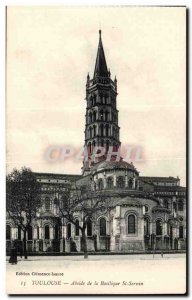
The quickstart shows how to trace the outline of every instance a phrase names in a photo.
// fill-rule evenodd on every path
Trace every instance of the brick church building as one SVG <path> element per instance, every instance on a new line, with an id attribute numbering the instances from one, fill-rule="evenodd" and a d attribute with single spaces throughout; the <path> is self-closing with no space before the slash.
<path id="1" fill-rule="evenodd" d="M 98 211 L 93 219 L 87 225 L 87 237 L 88 251 L 100 251 L 121 252 L 146 251 L 155 249 L 174 250 L 185 249 L 186 245 L 186 188 L 181 186 L 179 178 L 170 177 L 154 177 L 140 176 L 138 171 L 132 163 L 128 163 L 121 157 L 117 158 L 116 153 L 120 154 L 120 128 L 118 124 L 117 93 L 117 79 L 112 80 L 110 71 L 107 67 L 101 36 L 101 31 L 99 31 L 99 42 L 94 73 L 91 79 L 88 73 L 86 85 L 86 98 L 85 145 L 88 156 L 83 160 L 82 175 L 53 174 L 45 173 L 35 173 L 37 181 L 41 183 L 43 205 L 29 229 L 27 236 L 27 247 L 29 252 L 59 252 L 63 253 L 77 251 L 82 251 L 81 238 L 81 233 L 75 225 L 60 217 L 57 205 L 66 186 L 75 184 L 79 186 L 84 185 L 89 185 L 93 192 L 104 191 L 106 199 L 110 199 L 110 208 L 106 211 Z M 12 241 L 16 240 L 22 244 L 23 232 L 13 224 L 12 220 L 7 219 L 6 233 L 7 249 L 9 249 Z M 104 153 L 93 162 L 90 158 L 97 146 L 105 149 Z M 76 216 L 77 222 L 82 223 L 82 213 L 77 211 Z M 110 160 L 106 159 L 110 151 Z"/>

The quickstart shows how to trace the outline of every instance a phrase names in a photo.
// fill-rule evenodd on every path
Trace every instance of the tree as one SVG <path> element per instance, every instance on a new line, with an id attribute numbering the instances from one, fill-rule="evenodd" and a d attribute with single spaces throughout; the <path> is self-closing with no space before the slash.
<path id="1" fill-rule="evenodd" d="M 41 207 L 41 188 L 40 183 L 38 183 L 34 174 L 29 168 L 24 167 L 20 170 L 14 169 L 12 173 L 8 174 L 6 178 L 6 203 L 7 213 L 9 217 L 13 222 L 15 226 L 20 227 L 24 234 L 23 243 L 24 241 L 24 257 L 27 258 L 26 235 L 30 228 L 32 221 L 36 216 L 39 207 Z"/>
<path id="2" fill-rule="evenodd" d="M 105 213 L 109 208 L 109 200 L 105 195 L 104 191 L 92 191 L 89 185 L 88 186 L 82 185 L 84 186 L 78 186 L 74 185 L 65 192 L 62 196 L 59 202 L 59 206 L 60 216 L 67 220 L 75 226 L 81 231 L 81 238 L 82 246 L 84 253 L 84 258 L 88 258 L 86 229 L 90 220 L 95 222 L 96 217 L 100 212 Z M 82 218 L 80 222 L 76 222 L 76 213 L 81 213 Z"/>

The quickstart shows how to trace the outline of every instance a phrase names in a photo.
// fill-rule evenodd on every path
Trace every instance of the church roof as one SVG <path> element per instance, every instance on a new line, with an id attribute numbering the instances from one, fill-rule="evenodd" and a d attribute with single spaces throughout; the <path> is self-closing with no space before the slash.
<path id="1" fill-rule="evenodd" d="M 107 67 L 104 51 L 101 36 L 101 30 L 99 30 L 99 42 L 97 54 L 95 67 L 94 76 L 94 77 L 99 76 L 104 77 L 108 77 L 109 73 Z"/>
<path id="2" fill-rule="evenodd" d="M 42 212 L 40 215 L 42 219 L 43 217 L 47 218 L 52 217 L 50 218 L 55 217 L 54 213 L 50 211 L 44 211 L 46 212 Z"/>
<path id="3" fill-rule="evenodd" d="M 186 191 L 186 187 L 180 186 L 156 186 L 155 184 L 155 192 L 162 191 L 175 191 L 184 192 Z"/>
<path id="4" fill-rule="evenodd" d="M 154 176 L 153 177 L 147 176 L 140 176 L 140 178 L 146 181 L 153 182 L 174 182 L 179 181 L 179 178 L 175 178 L 170 176 L 168 177 L 160 177 L 156 176 L 158 177 Z"/>
<path id="5" fill-rule="evenodd" d="M 121 205 L 119 206 L 123 205 L 136 206 L 142 206 L 141 202 L 137 200 L 127 197 L 120 199 L 115 202 L 115 205 Z"/>
<path id="6" fill-rule="evenodd" d="M 83 175 L 75 174 L 71 174 L 51 173 L 35 172 L 32 173 L 37 177 L 35 178 L 42 179 L 52 179 L 50 178 L 59 179 L 67 179 L 73 181 L 77 180 L 83 177 L 81 176 Z"/>
<path id="7" fill-rule="evenodd" d="M 98 171 L 106 169 L 124 169 L 128 168 L 126 169 L 136 170 L 133 164 L 130 164 L 125 161 L 121 160 L 122 161 L 109 161 L 105 160 L 103 161 L 98 163 L 92 167 L 93 172 L 94 171 Z"/>

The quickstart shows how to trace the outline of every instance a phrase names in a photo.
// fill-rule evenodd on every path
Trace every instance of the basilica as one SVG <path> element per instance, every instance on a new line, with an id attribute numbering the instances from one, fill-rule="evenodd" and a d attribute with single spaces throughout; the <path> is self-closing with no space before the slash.
<path id="1" fill-rule="evenodd" d="M 42 207 L 30 227 L 27 234 L 27 245 L 28 253 L 66 253 L 82 251 L 81 234 L 77 227 L 64 218 L 60 217 L 57 205 L 59 199 L 66 186 L 75 185 L 81 186 L 88 185 L 94 194 L 104 190 L 106 201 L 110 200 L 111 205 L 108 210 L 98 211 L 93 218 L 87 224 L 86 232 L 88 252 L 110 252 L 119 253 L 144 252 L 158 250 L 186 250 L 186 188 L 181 186 L 179 177 L 154 177 L 142 176 L 133 164 L 126 162 L 120 154 L 120 128 L 118 122 L 118 114 L 117 103 L 118 87 L 116 78 L 112 79 L 106 62 L 102 40 L 101 31 L 99 31 L 99 42 L 94 72 L 92 79 L 88 73 L 86 83 L 85 146 L 87 150 L 87 155 L 84 159 L 81 175 L 54 174 L 48 173 L 34 173 L 42 188 Z M 7 250 L 15 239 L 22 244 L 23 238 L 23 231 L 15 226 L 12 220 L 7 218 L 6 234 Z M 91 158 L 95 148 L 105 150 L 101 155 L 97 155 L 93 161 Z M 79 211 L 75 215 L 78 224 L 82 222 L 83 212 Z"/>

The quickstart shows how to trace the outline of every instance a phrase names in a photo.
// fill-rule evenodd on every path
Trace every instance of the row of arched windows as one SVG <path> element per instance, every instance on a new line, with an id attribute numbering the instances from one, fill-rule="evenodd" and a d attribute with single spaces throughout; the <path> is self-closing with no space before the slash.
<path id="1" fill-rule="evenodd" d="M 99 143 L 96 143 L 95 139 L 93 142 L 89 142 L 87 145 L 87 148 L 88 154 L 92 154 L 94 151 L 94 149 L 96 146 L 97 145 L 101 147 L 104 147 L 105 148 L 105 152 L 107 153 L 109 149 L 110 144 L 109 140 L 104 141 L 103 138 L 100 142 L 99 140 Z M 114 142 L 112 146 L 113 147 L 112 151 L 115 152 L 119 151 L 118 150 L 118 145 Z"/>
<path id="2" fill-rule="evenodd" d="M 161 236 L 163 233 L 163 223 L 161 219 L 157 219 L 159 220 L 156 220 L 156 234 L 157 236 Z M 150 233 L 150 223 L 148 218 L 145 218 L 144 221 L 144 233 L 145 235 L 149 235 Z M 183 226 L 179 226 L 179 238 L 183 238 Z M 169 234 L 172 235 L 172 233 Z"/>
<path id="3" fill-rule="evenodd" d="M 125 188 L 125 178 L 122 176 L 118 176 L 116 180 L 116 187 L 119 188 Z M 114 186 L 114 179 L 111 175 L 110 177 L 107 177 L 106 182 L 106 188 L 109 189 L 113 188 Z M 101 190 L 104 188 L 104 179 L 100 178 L 98 181 L 98 189 Z M 128 181 L 128 187 L 129 189 L 133 189 L 134 188 L 133 184 L 133 180 L 131 177 Z M 135 180 L 135 189 L 137 189 L 137 184 L 138 186 L 137 180 Z"/>
<path id="4" fill-rule="evenodd" d="M 92 236 L 92 221 L 89 219 L 87 222 L 87 236 Z M 78 236 L 80 235 L 79 225 L 79 221 L 77 218 L 75 228 L 75 235 Z M 71 236 L 71 223 L 68 223 L 67 226 L 67 238 L 70 238 Z"/>
<path id="5" fill-rule="evenodd" d="M 173 208 L 176 212 L 177 210 L 178 208 L 178 211 L 183 211 L 184 207 L 184 203 L 182 199 L 179 199 L 177 203 L 175 202 L 173 202 Z M 164 199 L 163 203 L 165 208 L 169 209 L 170 208 L 169 201 L 168 199 Z"/>
<path id="6" fill-rule="evenodd" d="M 51 205 L 50 198 L 46 197 L 45 200 L 45 210 L 48 211 L 51 209 Z"/>
<path id="7" fill-rule="evenodd" d="M 107 233 L 106 226 L 106 219 L 104 218 L 100 218 L 99 223 L 99 230 L 100 236 L 106 236 L 106 231 Z M 92 236 L 92 221 L 89 219 L 87 222 L 87 236 Z M 67 225 L 67 238 L 70 238 L 71 236 L 71 225 L 69 222 Z M 78 219 L 77 221 L 76 219 L 76 223 L 78 223 L 75 227 L 75 235 L 78 236 L 79 236 L 79 226 L 78 228 L 79 223 Z"/>
<path id="8" fill-rule="evenodd" d="M 136 217 L 134 214 L 130 214 L 127 219 L 127 230 L 128 234 L 136 234 L 136 230 L 137 226 L 136 225 L 137 222 Z M 99 232 L 100 236 L 106 236 L 107 232 L 107 224 L 106 219 L 102 217 L 102 218 L 99 219 Z M 161 236 L 163 234 L 162 229 L 162 220 L 158 219 L 157 221 L 156 219 L 156 234 L 157 236 Z M 150 232 L 150 223 L 148 218 L 144 218 L 144 234 L 149 236 Z M 61 237 L 61 233 L 59 225 L 55 225 L 54 230 L 54 238 L 56 239 L 60 239 Z M 44 239 L 50 239 L 50 226 L 45 224 L 44 229 Z M 92 236 L 92 221 L 89 219 L 87 223 L 87 237 Z M 10 225 L 6 225 L 6 240 L 11 240 L 11 227 Z M 28 226 L 28 232 L 27 239 L 32 241 L 33 237 L 33 233 L 32 226 Z M 79 236 L 80 234 L 79 225 L 79 221 L 77 218 L 75 228 L 75 236 Z M 67 223 L 67 238 L 71 238 L 71 223 Z M 181 224 L 179 227 L 179 238 L 183 238 L 184 236 L 184 228 Z M 18 240 L 21 240 L 21 228 L 19 225 L 18 230 Z M 38 226 L 36 227 L 37 231 L 37 239 L 39 239 L 39 228 Z"/>
<path id="9" fill-rule="evenodd" d="M 115 127 L 108 124 L 101 124 L 99 125 L 95 125 L 89 126 L 88 131 L 88 137 L 86 138 L 93 138 L 97 136 L 115 137 L 113 138 L 118 139 L 118 128 L 115 128 Z"/>
<path id="10" fill-rule="evenodd" d="M 45 202 L 45 211 L 50 211 L 51 209 L 52 202 L 49 197 L 46 197 L 45 200 L 44 204 Z M 56 197 L 53 202 L 55 205 L 58 205 L 59 203 L 58 199 Z"/>
<path id="11" fill-rule="evenodd" d="M 58 225 L 55 225 L 54 230 L 54 237 L 55 239 L 59 239 L 61 235 L 60 228 Z M 44 238 L 46 239 L 50 239 L 50 227 L 49 225 L 45 225 L 44 228 Z M 32 240 L 33 238 L 33 230 L 32 226 L 28 226 L 27 233 L 27 238 L 28 240 Z M 11 239 L 11 229 L 10 225 L 6 225 L 6 239 L 9 240 Z M 18 226 L 18 235 L 17 239 L 20 240 L 21 240 L 21 233 L 22 231 L 20 226 Z M 36 238 L 39 239 L 39 226 L 36 226 Z"/>
<path id="12" fill-rule="evenodd" d="M 134 214 L 130 214 L 128 217 L 127 222 L 127 228 L 128 234 L 136 234 L 136 217 Z M 107 234 L 107 224 L 106 219 L 102 217 L 102 218 L 99 219 L 99 235 L 102 236 L 106 236 Z M 89 219 L 87 223 L 87 237 L 92 236 L 92 221 Z M 67 225 L 67 238 L 70 238 L 71 236 L 71 225 L 69 222 Z M 79 236 L 79 231 L 78 226 L 75 226 L 75 235 L 78 236 Z M 79 222 L 78 220 L 75 222 Z"/>
<path id="13" fill-rule="evenodd" d="M 117 121 L 117 117 L 115 113 L 112 112 L 110 117 L 110 113 L 111 112 L 107 111 L 101 109 L 98 113 L 98 115 L 96 111 L 90 112 L 88 116 L 88 123 L 91 123 L 99 120 L 102 121 L 110 121 L 115 122 Z"/>
<path id="14" fill-rule="evenodd" d="M 179 199 L 178 202 L 178 209 L 179 211 L 183 211 L 184 209 L 184 203 L 182 199 Z"/>
<path id="15" fill-rule="evenodd" d="M 100 218 L 99 221 L 99 228 L 100 236 L 106 236 L 106 219 L 104 218 Z M 92 222 L 90 218 L 87 222 L 87 237 L 92 236 Z M 75 226 L 75 236 L 79 236 L 80 235 L 79 226 L 79 221 L 77 218 Z M 70 238 L 72 233 L 71 228 L 71 223 L 68 223 L 67 226 L 67 238 Z"/>
<path id="16" fill-rule="evenodd" d="M 89 97 L 88 104 L 89 107 L 95 106 L 96 104 L 97 103 L 106 105 L 107 104 L 113 104 L 111 105 L 116 106 L 116 100 L 113 98 L 112 97 L 110 102 L 110 98 L 108 94 L 106 93 L 104 93 L 100 92 L 98 96 L 95 94 L 94 94 Z"/>

